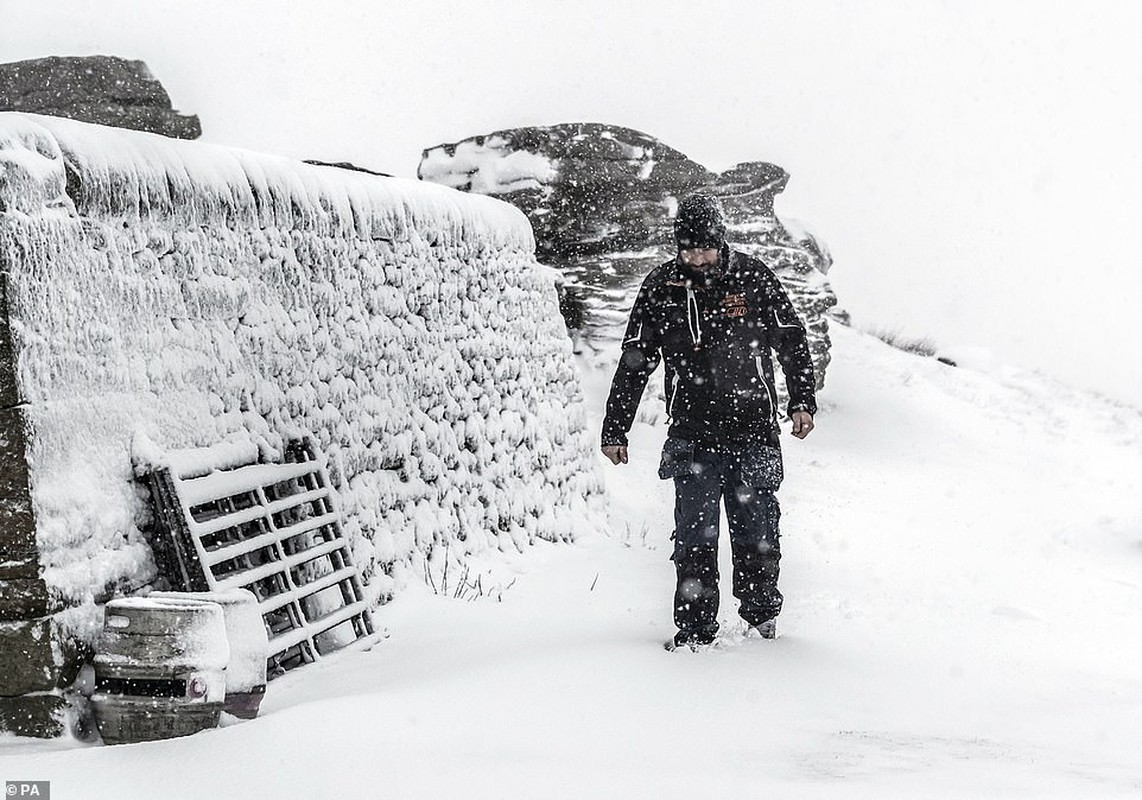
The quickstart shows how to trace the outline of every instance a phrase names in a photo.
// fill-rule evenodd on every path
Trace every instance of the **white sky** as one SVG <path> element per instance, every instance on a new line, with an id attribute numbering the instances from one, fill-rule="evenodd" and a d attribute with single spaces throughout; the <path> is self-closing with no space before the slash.
<path id="1" fill-rule="evenodd" d="M 834 287 L 858 323 L 934 337 L 941 346 L 989 346 L 1004 360 L 1030 366 L 1142 406 L 1142 325 L 1139 321 L 1142 188 L 1142 5 L 1128 0 L 966 0 L 673 2 L 424 0 L 289 2 L 202 0 L 194 2 L 0 0 L 0 62 L 41 56 L 104 53 L 146 60 L 181 110 L 200 114 L 207 140 L 287 155 L 352 161 L 402 175 L 414 175 L 422 148 L 501 128 L 584 120 L 626 125 L 648 132 L 714 169 L 747 160 L 774 160 L 793 174 L 777 210 L 808 223 L 835 252 Z"/>

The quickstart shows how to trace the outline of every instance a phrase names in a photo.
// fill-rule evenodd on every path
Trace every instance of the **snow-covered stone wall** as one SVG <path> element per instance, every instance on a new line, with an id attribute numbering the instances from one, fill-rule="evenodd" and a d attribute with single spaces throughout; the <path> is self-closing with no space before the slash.
<path id="1" fill-rule="evenodd" d="M 0 270 L 6 273 L 17 388 L 27 421 L 29 476 L 43 579 L 52 591 L 74 605 L 152 580 L 154 568 L 143 532 L 148 524 L 148 498 L 132 480 L 132 452 L 181 449 L 228 441 L 255 445 L 272 460 L 290 436 L 310 432 L 327 455 L 356 555 L 374 601 L 382 600 L 432 560 L 522 547 L 535 539 L 572 539 L 578 526 L 600 524 L 600 491 L 582 399 L 550 274 L 535 262 L 532 232 L 524 215 L 506 203 L 421 182 L 379 177 L 230 149 L 38 116 L 4 113 L 0 115 Z"/>

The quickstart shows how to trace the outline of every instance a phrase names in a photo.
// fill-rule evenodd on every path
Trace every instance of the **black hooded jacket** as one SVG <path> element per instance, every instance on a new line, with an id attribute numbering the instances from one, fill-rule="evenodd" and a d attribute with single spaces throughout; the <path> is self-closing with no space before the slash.
<path id="1" fill-rule="evenodd" d="M 700 273 L 675 259 L 658 266 L 645 278 L 631 311 L 620 358 L 608 399 L 602 433 L 602 445 L 624 445 L 648 378 L 662 359 L 665 363 L 667 411 L 671 421 L 668 435 L 706 445 L 780 445 L 771 350 L 776 352 L 786 378 L 789 395 L 788 414 L 801 410 L 816 414 L 814 370 L 803 325 L 783 287 L 768 267 L 758 260 L 723 245 L 719 266 Z"/>

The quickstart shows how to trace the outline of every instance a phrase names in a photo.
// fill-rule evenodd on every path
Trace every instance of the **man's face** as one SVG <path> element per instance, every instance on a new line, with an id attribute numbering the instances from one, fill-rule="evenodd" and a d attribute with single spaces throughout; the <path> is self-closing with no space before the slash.
<path id="1" fill-rule="evenodd" d="M 715 248 L 707 248 L 705 249 L 689 249 L 680 251 L 679 257 L 683 264 L 699 270 L 703 270 L 717 265 L 719 260 L 719 250 Z"/>

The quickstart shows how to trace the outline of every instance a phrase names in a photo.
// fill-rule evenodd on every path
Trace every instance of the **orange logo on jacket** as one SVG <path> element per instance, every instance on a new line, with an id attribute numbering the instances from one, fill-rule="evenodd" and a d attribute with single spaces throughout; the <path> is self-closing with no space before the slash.
<path id="1" fill-rule="evenodd" d="M 745 315 L 746 311 L 746 299 L 744 294 L 726 295 L 723 301 L 723 304 L 726 316 L 731 317 L 741 317 Z"/>

